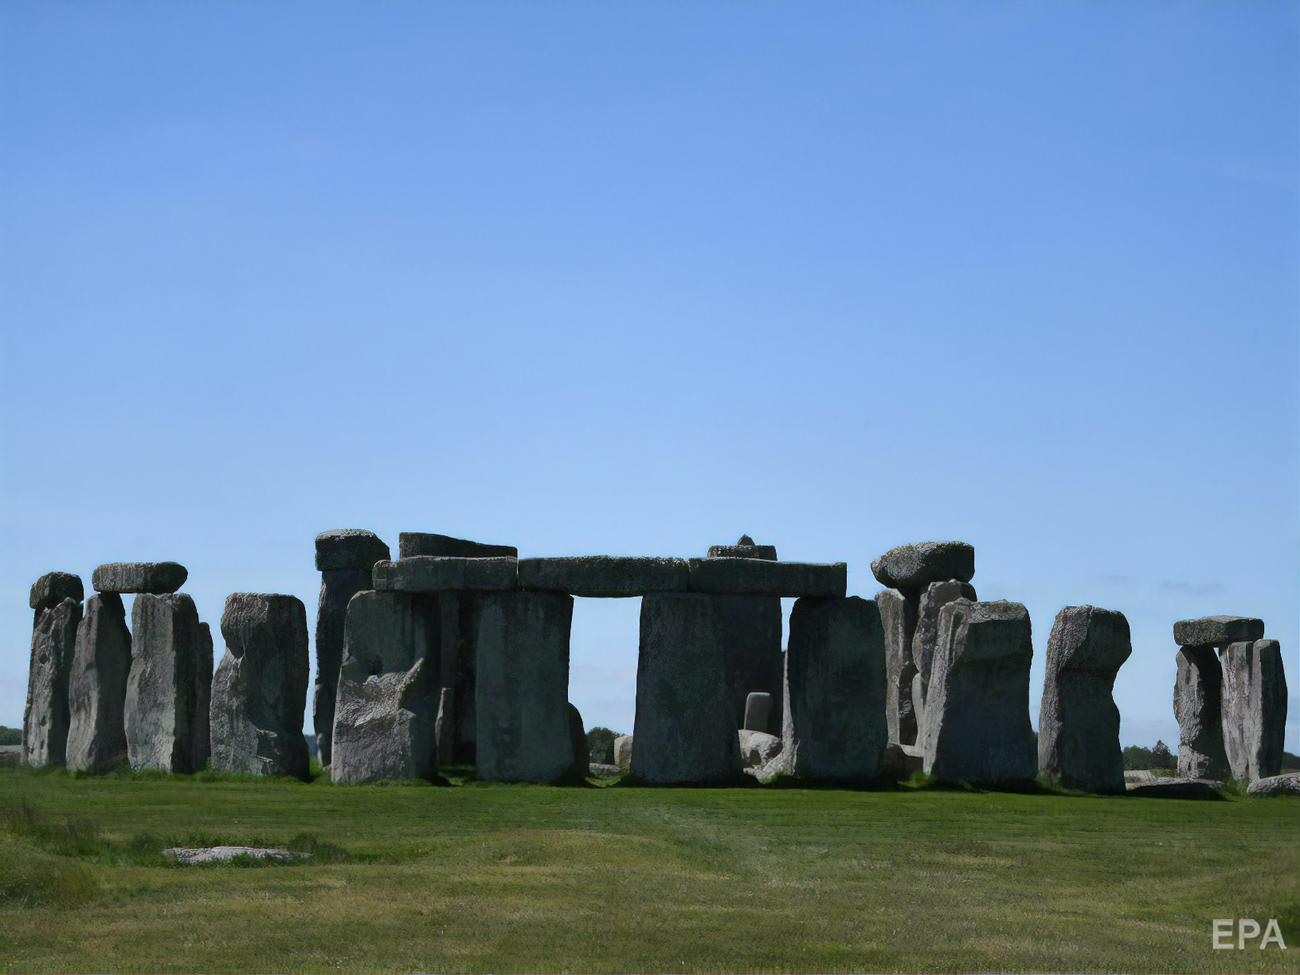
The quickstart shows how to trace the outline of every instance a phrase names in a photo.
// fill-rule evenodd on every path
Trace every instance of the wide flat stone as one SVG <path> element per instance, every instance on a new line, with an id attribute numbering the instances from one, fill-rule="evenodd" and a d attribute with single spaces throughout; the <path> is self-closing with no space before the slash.
<path id="1" fill-rule="evenodd" d="M 959 541 L 929 541 L 899 546 L 891 549 L 873 561 L 871 567 L 874 576 L 884 586 L 905 590 L 922 590 L 931 583 L 949 580 L 969 582 L 975 571 L 974 548 L 970 544 Z"/>
<path id="2" fill-rule="evenodd" d="M 476 591 L 509 591 L 517 588 L 519 571 L 517 559 L 509 557 L 458 557 L 416 556 L 393 561 L 379 561 L 373 567 L 373 585 L 376 590 L 412 592 L 430 592 L 471 590 Z"/>
<path id="3" fill-rule="evenodd" d="M 521 559 L 518 563 L 518 584 L 521 589 L 560 592 L 586 597 L 631 597 L 660 592 L 678 592 L 688 590 L 689 570 L 685 560 L 679 558 L 596 556 Z"/>
<path id="4" fill-rule="evenodd" d="M 1249 796 L 1253 797 L 1294 796 L 1300 797 L 1300 772 L 1291 772 L 1258 779 L 1250 784 L 1247 791 Z"/>
<path id="5" fill-rule="evenodd" d="M 186 581 L 188 574 L 186 568 L 178 563 L 166 561 L 153 563 L 108 563 L 95 568 L 92 577 L 92 586 L 97 592 L 125 594 L 132 593 L 162 595 L 176 592 Z"/>
<path id="6" fill-rule="evenodd" d="M 689 560 L 689 586 L 692 591 L 701 593 L 761 596 L 810 597 L 843 597 L 846 591 L 847 567 L 845 563 L 820 563 L 780 562 L 761 559 L 735 558 L 694 558 Z"/>
<path id="7" fill-rule="evenodd" d="M 72 573 L 55 571 L 41 576 L 31 587 L 29 597 L 29 607 L 37 611 L 58 605 L 63 599 L 68 598 L 80 603 L 84 595 L 83 583 L 79 576 Z"/>
<path id="8" fill-rule="evenodd" d="M 334 529 L 320 533 L 315 540 L 315 559 L 317 571 L 344 569 L 370 569 L 375 562 L 389 559 L 391 555 L 388 546 L 375 533 L 362 529 Z"/>
<path id="9" fill-rule="evenodd" d="M 1180 646 L 1220 646 L 1235 642 L 1259 640 L 1264 636 L 1265 625 L 1262 619 L 1236 616 L 1220 615 L 1178 621 L 1173 624 L 1174 642 Z"/>
<path id="10" fill-rule="evenodd" d="M 477 558 L 518 558 L 518 551 L 515 546 L 483 543 L 435 533 L 413 532 L 402 532 L 399 536 L 399 558 L 404 559 L 423 556 Z"/>
<path id="11" fill-rule="evenodd" d="M 774 561 L 778 558 L 775 546 L 766 544 L 757 544 L 747 535 L 743 535 L 735 545 L 714 545 L 709 548 L 707 554 L 711 558 L 753 558 Z"/>
<path id="12" fill-rule="evenodd" d="M 269 860 L 289 862 L 310 859 L 311 854 L 280 849 L 239 846 L 218 846 L 205 848 L 170 848 L 162 851 L 164 856 L 180 865 L 195 865 L 217 862 L 227 862 L 238 859 Z"/>

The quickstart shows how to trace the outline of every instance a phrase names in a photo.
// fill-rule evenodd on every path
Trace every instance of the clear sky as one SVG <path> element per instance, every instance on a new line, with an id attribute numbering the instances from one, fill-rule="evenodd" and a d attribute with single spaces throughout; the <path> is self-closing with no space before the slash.
<path id="1" fill-rule="evenodd" d="M 7 3 L 0 5 L 0 724 L 21 723 L 30 635 L 29 583 L 52 568 L 88 574 L 101 561 L 178 559 L 203 617 L 215 625 L 230 591 L 293 592 L 315 613 L 314 535 L 327 527 L 371 527 L 395 548 L 399 530 L 427 530 L 517 545 L 522 554 L 694 554 L 748 532 L 789 559 L 848 562 L 850 592 L 876 593 L 869 560 L 899 542 L 960 537 L 975 544 L 980 596 L 1024 601 L 1035 625 L 1031 714 L 1036 725 L 1046 639 L 1059 607 L 1089 602 L 1128 614 L 1135 651 L 1116 681 L 1125 743 L 1175 742 L 1173 619 L 1213 613 L 1259 614 L 1283 645 L 1291 690 L 1287 749 L 1300 752 L 1298 381 L 1300 316 L 1300 9 L 1293 3 L 595 3 Z M 579 600 L 575 613 L 571 694 L 589 723 L 631 730 L 638 602 Z"/>

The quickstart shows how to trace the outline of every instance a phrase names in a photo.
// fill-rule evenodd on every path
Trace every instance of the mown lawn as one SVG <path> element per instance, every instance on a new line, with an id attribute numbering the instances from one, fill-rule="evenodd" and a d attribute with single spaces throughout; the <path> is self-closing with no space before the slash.
<path id="1" fill-rule="evenodd" d="M 106 777 L 1 770 L 0 775 L 0 970 L 48 972 L 593 971 L 1300 971 L 1300 800 L 1203 802 L 901 789 L 869 792 L 776 788 L 700 789 L 390 786 L 356 787 L 242 780 Z M 164 845 L 291 845 L 318 852 L 306 865 L 174 867 L 158 856 Z M 1290 950 L 1213 951 L 1209 932 L 1213 917 L 1279 918 Z"/>

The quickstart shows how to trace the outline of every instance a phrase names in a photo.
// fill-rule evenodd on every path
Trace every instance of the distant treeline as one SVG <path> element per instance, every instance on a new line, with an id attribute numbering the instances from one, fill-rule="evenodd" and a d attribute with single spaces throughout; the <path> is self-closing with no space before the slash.
<path id="1" fill-rule="evenodd" d="M 0 746 L 15 745 L 21 745 L 22 741 L 22 732 L 21 728 L 13 728 L 0 725 Z"/>

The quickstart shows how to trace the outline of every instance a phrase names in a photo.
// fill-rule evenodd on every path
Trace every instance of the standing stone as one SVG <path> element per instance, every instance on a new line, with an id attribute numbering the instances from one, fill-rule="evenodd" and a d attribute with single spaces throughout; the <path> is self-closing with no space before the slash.
<path id="1" fill-rule="evenodd" d="M 931 674 L 934 649 L 938 638 L 939 615 L 943 606 L 956 599 L 963 598 L 973 602 L 977 599 L 976 590 L 967 582 L 954 579 L 930 583 L 919 597 L 915 630 L 911 643 L 912 660 L 916 673 L 912 698 L 913 709 L 917 716 L 918 728 L 922 718 L 925 696 Z"/>
<path id="2" fill-rule="evenodd" d="M 125 729 L 129 762 L 134 770 L 152 769 L 176 773 L 196 772 L 195 759 L 200 752 L 195 740 L 198 729 L 198 675 L 204 650 L 202 633 L 194 604 L 189 594 L 141 594 L 135 597 L 132 612 L 132 659 L 125 702 Z"/>
<path id="3" fill-rule="evenodd" d="M 22 763 L 36 767 L 61 766 L 65 764 L 69 722 L 68 690 L 70 669 L 74 655 L 77 631 L 82 615 L 81 602 L 66 596 L 56 604 L 36 609 L 31 648 L 28 689 L 24 717 L 22 748 Z"/>
<path id="4" fill-rule="evenodd" d="M 78 628 L 68 691 L 70 718 L 66 760 L 67 768 L 94 773 L 106 772 L 128 761 L 124 720 L 127 685 L 131 661 L 131 640 L 121 596 L 116 594 L 97 594 L 86 600 L 85 614 Z"/>
<path id="5" fill-rule="evenodd" d="M 211 700 L 214 664 L 214 644 L 209 624 L 200 621 L 200 639 L 198 660 L 195 669 L 195 728 L 193 766 L 195 770 L 201 770 L 208 765 L 211 755 Z"/>
<path id="6" fill-rule="evenodd" d="M 479 780 L 540 783 L 557 781 L 574 767 L 575 757 L 570 734 L 567 694 L 568 659 L 573 597 L 559 592 L 502 592 L 486 594 L 481 601 L 476 639 L 476 761 Z"/>
<path id="7" fill-rule="evenodd" d="M 435 725 L 435 735 L 437 762 L 439 766 L 449 766 L 455 763 L 455 733 L 454 688 L 444 686 L 439 689 L 437 715 Z"/>
<path id="8" fill-rule="evenodd" d="M 1029 716 L 1029 674 L 1032 657 L 1031 622 L 1024 605 L 1005 601 L 973 602 L 961 599 L 948 603 L 940 612 L 940 626 L 926 704 L 924 771 L 940 780 L 987 786 L 1028 782 L 1036 775 L 1036 758 Z"/>
<path id="9" fill-rule="evenodd" d="M 1178 771 L 1180 778 L 1220 780 L 1226 779 L 1230 773 L 1223 740 L 1221 719 L 1222 673 L 1219 659 L 1212 646 L 1182 646 L 1177 653 L 1177 669 L 1173 703 L 1176 718 L 1179 724 Z"/>
<path id="10" fill-rule="evenodd" d="M 798 599 L 792 609 L 786 675 L 787 693 L 784 711 L 782 752 L 786 771 L 798 777 L 815 780 L 861 781 L 878 779 L 888 736 L 885 714 L 886 690 L 885 642 L 878 604 L 855 596 L 836 599 Z"/>
<path id="11" fill-rule="evenodd" d="M 631 764 L 634 736 L 628 735 L 623 735 L 615 738 L 613 743 L 614 751 L 614 764 L 625 772 L 630 771 Z"/>
<path id="12" fill-rule="evenodd" d="M 567 714 L 571 744 L 574 757 L 571 775 L 574 780 L 580 782 L 590 774 L 590 751 L 587 742 L 583 720 L 579 709 L 570 702 L 567 706 Z"/>
<path id="13" fill-rule="evenodd" d="M 237 593 L 228 596 L 220 623 L 226 650 L 211 684 L 211 759 L 215 770 L 274 776 L 307 777 L 309 760 L 302 729 L 309 672 L 308 640 L 305 607 L 295 596 Z"/>
<path id="14" fill-rule="evenodd" d="M 313 695 L 313 723 L 316 734 L 318 758 L 322 766 L 329 767 L 332 759 L 332 735 L 339 670 L 342 658 L 347 605 L 355 593 L 372 589 L 372 570 L 375 563 L 390 558 L 388 546 L 372 532 L 360 529 L 340 529 L 323 532 L 315 539 L 316 565 L 322 576 L 315 633 L 316 671 Z"/>
<path id="15" fill-rule="evenodd" d="M 734 699 L 728 690 L 722 649 L 722 638 L 712 600 L 700 594 L 662 593 L 646 595 L 642 600 L 634 735 L 636 743 L 631 762 L 632 777 L 649 783 L 670 784 L 726 783 L 738 780 L 742 773 Z"/>
<path id="16" fill-rule="evenodd" d="M 745 728 L 765 732 L 779 731 L 783 673 L 782 643 L 783 619 L 779 596 L 753 596 L 717 595 L 712 597 L 722 636 L 724 660 L 729 685 L 737 713 L 745 715 L 748 721 L 747 699 L 751 692 L 765 692 L 777 706 L 766 713 L 766 723 Z M 776 561 L 776 546 L 755 544 L 748 535 L 742 535 L 737 544 L 712 546 L 708 550 L 708 558 L 743 558 Z"/>
<path id="17" fill-rule="evenodd" d="M 1280 647 L 1276 640 L 1262 639 L 1256 641 L 1231 643 L 1220 654 L 1223 681 L 1221 703 L 1222 728 L 1226 755 L 1234 780 L 1249 784 L 1259 779 L 1277 775 L 1281 771 L 1287 706 L 1287 690 Z"/>
<path id="18" fill-rule="evenodd" d="M 745 701 L 743 730 L 759 732 L 765 732 L 770 725 L 773 702 L 773 696 L 769 692 L 756 692 L 748 693 Z"/>
<path id="19" fill-rule="evenodd" d="M 1064 607 L 1056 617 L 1048 642 L 1045 680 L 1039 717 L 1038 762 L 1040 772 L 1066 788 L 1095 792 L 1124 793 L 1125 787 L 1123 760 L 1119 738 L 1120 716 L 1112 696 L 1115 674 L 1132 653 L 1128 622 L 1122 613 L 1088 606 Z"/>
<path id="20" fill-rule="evenodd" d="M 875 598 L 882 624 L 885 644 L 886 682 L 886 698 L 885 709 L 889 741 L 902 744 L 911 744 L 917 741 L 917 724 L 912 695 L 913 678 L 917 673 L 912 654 L 912 642 L 917 623 L 918 598 L 893 589 L 886 589 L 877 594 Z"/>
<path id="21" fill-rule="evenodd" d="M 430 778 L 436 773 L 435 737 L 437 674 L 436 620 L 419 597 L 399 592 L 362 591 L 353 596 L 347 610 L 343 654 L 339 672 L 332 744 L 331 778 L 334 783 L 354 783 L 393 779 Z"/>

